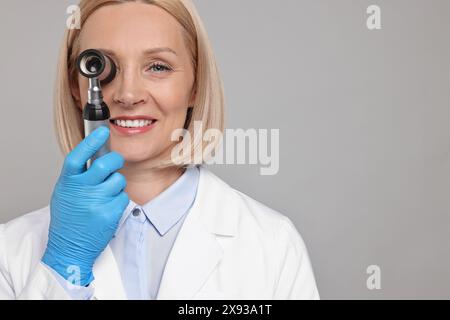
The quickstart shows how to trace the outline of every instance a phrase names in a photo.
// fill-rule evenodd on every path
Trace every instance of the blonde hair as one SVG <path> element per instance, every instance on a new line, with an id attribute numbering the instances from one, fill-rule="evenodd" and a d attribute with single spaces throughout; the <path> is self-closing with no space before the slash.
<path id="1" fill-rule="evenodd" d="M 84 137 L 84 128 L 81 110 L 77 106 L 71 91 L 71 84 L 77 83 L 77 70 L 75 64 L 76 59 L 80 52 L 79 36 L 85 22 L 92 13 L 101 7 L 108 5 L 112 5 L 130 2 L 139 2 L 154 5 L 163 9 L 173 16 L 183 28 L 185 42 L 192 57 L 192 63 L 194 68 L 195 78 L 193 89 L 196 93 L 193 107 L 187 116 L 185 127 L 190 133 L 191 138 L 197 138 L 192 143 L 189 156 L 180 156 L 176 159 L 164 159 L 154 166 L 159 168 L 183 164 L 192 164 L 198 151 L 203 154 L 208 143 L 203 141 L 202 137 L 194 134 L 194 121 L 200 121 L 204 131 L 211 129 L 217 129 L 223 132 L 224 126 L 224 93 L 223 86 L 216 60 L 203 24 L 191 0 L 81 0 L 79 4 L 80 9 L 81 29 L 66 29 L 60 51 L 55 87 L 54 118 L 55 131 L 60 148 L 65 155 L 71 151 Z M 217 146 L 218 141 L 212 142 Z"/>

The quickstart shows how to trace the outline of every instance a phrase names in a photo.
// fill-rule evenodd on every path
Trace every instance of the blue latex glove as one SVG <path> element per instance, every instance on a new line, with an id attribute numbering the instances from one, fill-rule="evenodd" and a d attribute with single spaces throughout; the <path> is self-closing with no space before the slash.
<path id="1" fill-rule="evenodd" d="M 123 190 L 126 185 L 125 177 L 116 171 L 124 165 L 124 158 L 117 152 L 110 152 L 96 159 L 86 171 L 86 163 L 107 140 L 109 135 L 109 129 L 105 127 L 99 127 L 89 135 L 66 156 L 62 170 L 53 192 L 50 206 L 51 216 L 48 243 L 42 261 L 67 280 L 76 283 L 78 279 L 73 279 L 79 269 L 80 273 L 79 285 L 86 286 L 94 279 L 92 269 L 95 261 L 113 237 L 121 217 L 129 202 L 128 196 Z"/>

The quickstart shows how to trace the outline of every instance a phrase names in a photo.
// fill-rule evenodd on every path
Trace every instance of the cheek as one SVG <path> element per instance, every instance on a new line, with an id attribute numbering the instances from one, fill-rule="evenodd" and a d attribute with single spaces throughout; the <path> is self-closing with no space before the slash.
<path id="1" fill-rule="evenodd" d="M 183 128 L 186 119 L 187 109 L 189 107 L 190 89 L 186 84 L 189 83 L 187 79 L 176 79 L 171 83 L 160 83 L 160 85 L 154 86 L 151 93 L 157 104 L 160 109 L 162 120 L 160 124 L 162 124 L 164 129 L 164 135 L 171 134 L 172 131 L 179 128 Z"/>
<path id="2" fill-rule="evenodd" d="M 163 114 L 166 115 L 176 114 L 182 111 L 188 107 L 187 105 L 189 102 L 187 98 L 186 89 L 184 86 L 168 86 L 166 87 L 162 87 L 158 90 L 154 90 L 152 95 L 157 102 L 160 107 Z"/>
<path id="3" fill-rule="evenodd" d="M 177 129 L 182 128 L 185 122 L 187 111 L 187 107 L 184 105 L 180 105 L 176 106 L 169 106 L 165 107 L 165 113 L 163 117 L 160 122 L 163 128 L 164 135 L 170 135 L 173 131 Z"/>

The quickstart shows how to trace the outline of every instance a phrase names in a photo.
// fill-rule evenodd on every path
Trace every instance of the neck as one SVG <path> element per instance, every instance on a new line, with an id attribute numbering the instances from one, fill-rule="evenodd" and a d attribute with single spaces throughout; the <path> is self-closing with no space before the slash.
<path id="1" fill-rule="evenodd" d="M 124 167 L 121 168 L 120 173 L 125 176 L 127 183 L 125 190 L 131 200 L 139 205 L 143 205 L 157 196 L 171 185 L 184 173 L 185 169 L 176 167 L 163 168 L 159 169 L 151 168 L 151 169 L 142 167 L 142 165 L 135 163 L 125 163 Z"/>

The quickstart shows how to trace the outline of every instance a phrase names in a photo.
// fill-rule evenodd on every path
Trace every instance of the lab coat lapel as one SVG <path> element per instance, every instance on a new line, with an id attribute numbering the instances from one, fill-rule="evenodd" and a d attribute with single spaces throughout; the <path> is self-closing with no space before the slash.
<path id="1" fill-rule="evenodd" d="M 167 261 L 156 299 L 191 299 L 203 286 L 222 258 L 224 251 L 217 239 L 217 235 L 233 236 L 236 234 L 237 210 L 232 206 L 237 201 L 229 201 L 229 187 L 205 168 L 201 167 L 199 184 L 195 201 L 180 230 Z"/>
<path id="2" fill-rule="evenodd" d="M 196 198 L 182 225 L 167 261 L 156 299 L 162 300 L 167 299 L 191 299 L 203 286 L 222 258 L 224 251 L 217 239 L 217 235 L 223 235 L 231 237 L 235 236 L 237 232 L 238 211 L 236 198 L 237 194 L 225 183 L 207 169 L 200 167 L 200 175 Z M 109 244 L 96 261 L 93 270 L 95 278 L 92 284 L 95 289 L 95 297 L 100 300 L 107 299 L 127 299 L 118 267 L 112 251 Z"/>
<path id="3" fill-rule="evenodd" d="M 200 288 L 222 257 L 223 252 L 214 235 L 207 230 L 198 217 L 197 210 L 191 211 L 186 218 L 174 244 L 165 267 L 158 294 L 156 299 L 190 299 Z M 95 298 L 102 300 L 106 300 L 127 299 L 118 267 L 109 244 L 96 261 L 93 270 L 95 279 L 92 283 L 95 289 Z"/>
<path id="4" fill-rule="evenodd" d="M 96 261 L 93 268 L 93 272 L 95 278 L 92 284 L 95 289 L 94 294 L 94 298 L 101 300 L 123 300 L 127 299 L 126 293 L 122 283 L 119 269 L 110 246 L 108 245 Z"/>
<path id="5" fill-rule="evenodd" d="M 189 299 L 195 295 L 222 257 L 223 251 L 213 235 L 206 231 L 200 224 L 197 219 L 187 219 L 175 242 L 165 267 L 158 294 L 156 299 Z"/>

